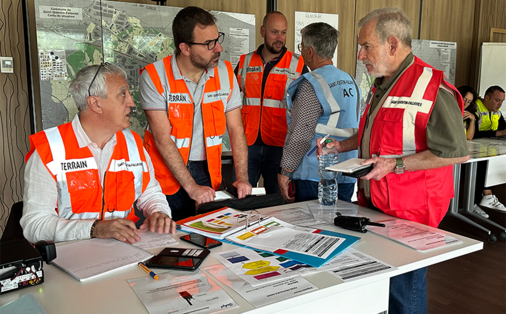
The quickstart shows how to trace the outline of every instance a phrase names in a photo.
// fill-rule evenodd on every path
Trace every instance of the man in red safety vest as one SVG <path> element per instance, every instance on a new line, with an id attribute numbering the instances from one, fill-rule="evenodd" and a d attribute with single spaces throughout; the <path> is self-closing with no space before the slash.
<path id="1" fill-rule="evenodd" d="M 402 9 L 385 7 L 372 11 L 359 21 L 360 31 L 358 41 L 360 48 L 358 59 L 364 63 L 370 76 L 376 77 L 360 122 L 358 134 L 340 142 L 333 142 L 328 146 L 334 146 L 341 152 L 359 148 L 359 157 L 366 159 L 362 164 L 374 164 L 373 170 L 359 180 L 359 205 L 378 209 L 390 215 L 432 226 L 437 227 L 448 209 L 450 201 L 453 197 L 453 164 L 465 162 L 469 157 L 465 134 L 462 127 L 463 100 L 455 87 L 445 81 L 443 72 L 435 69 L 412 54 L 411 49 L 412 26 Z M 426 267 L 391 278 L 390 286 L 389 313 L 426 313 Z"/>

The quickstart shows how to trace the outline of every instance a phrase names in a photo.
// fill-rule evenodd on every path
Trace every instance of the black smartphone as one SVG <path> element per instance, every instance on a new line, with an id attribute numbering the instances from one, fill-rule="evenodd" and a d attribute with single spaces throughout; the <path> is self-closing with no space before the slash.
<path id="1" fill-rule="evenodd" d="M 222 245 L 222 242 L 196 233 L 191 233 L 180 237 L 180 239 L 206 249 L 209 249 Z"/>
<path id="2" fill-rule="evenodd" d="M 166 248 L 158 254 L 145 263 L 147 267 L 160 268 L 164 268 L 186 270 L 193 270 L 197 269 L 208 255 L 210 251 L 206 249 L 199 249 L 177 248 Z"/>

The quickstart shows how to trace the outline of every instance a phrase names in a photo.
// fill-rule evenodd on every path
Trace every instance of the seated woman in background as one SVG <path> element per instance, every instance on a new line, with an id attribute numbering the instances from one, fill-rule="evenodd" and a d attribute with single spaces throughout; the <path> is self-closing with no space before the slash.
<path id="1" fill-rule="evenodd" d="M 477 111 L 476 105 L 474 101 L 477 97 L 475 92 L 473 88 L 469 86 L 462 86 L 458 88 L 458 89 L 463 98 L 464 102 L 464 112 L 463 116 L 464 122 L 464 126 L 466 133 L 467 140 L 472 140 L 474 136 L 475 130 L 475 122 L 477 118 L 475 114 Z"/>
<path id="2" fill-rule="evenodd" d="M 464 127 L 466 134 L 467 140 L 472 140 L 474 136 L 476 125 L 475 127 L 477 116 L 476 117 L 477 107 L 474 101 L 478 98 L 473 88 L 469 86 L 462 86 L 458 88 L 458 90 L 462 96 L 464 101 L 464 113 L 463 115 Z M 486 219 L 490 216 L 484 211 L 475 203 L 473 207 L 472 211 L 480 215 Z M 489 194 L 485 192 L 493 192 L 490 190 L 483 190 L 483 194 Z M 483 186 L 484 182 L 481 183 L 480 186 Z"/>

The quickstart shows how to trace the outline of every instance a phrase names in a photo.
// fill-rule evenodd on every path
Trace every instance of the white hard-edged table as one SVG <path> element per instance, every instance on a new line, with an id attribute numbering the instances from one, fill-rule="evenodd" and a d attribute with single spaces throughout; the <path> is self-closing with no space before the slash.
<path id="1" fill-rule="evenodd" d="M 323 271 L 304 275 L 304 277 L 319 288 L 315 291 L 259 308 L 255 308 L 229 287 L 216 280 L 215 281 L 241 306 L 221 313 L 326 313 L 334 310 L 340 313 L 380 313 L 388 310 L 389 279 L 394 276 L 451 259 L 483 249 L 482 242 L 444 231 L 463 242 L 425 252 L 420 252 L 370 232 L 359 233 L 346 230 L 330 225 L 322 225 L 321 228 L 361 237 L 352 247 L 397 268 L 396 270 L 349 282 L 345 282 Z M 25 294 L 33 294 L 47 312 L 51 314 L 62 313 L 148 313 L 126 281 L 129 279 L 146 276 L 144 272 L 136 266 L 107 275 L 85 283 L 80 282 L 53 265 L 44 265 L 45 282 L 39 285 L 0 295 L 0 306 L 17 299 Z M 342 205 L 356 206 L 361 214 L 375 221 L 393 218 L 380 212 L 349 203 L 338 201 Z M 278 206 L 269 209 L 287 210 L 298 207 L 307 207 L 307 203 L 317 203 L 317 200 Z M 201 268 L 219 263 L 210 255 L 204 262 Z M 212 249 L 212 252 L 230 250 L 232 245 L 226 243 L 219 247 Z M 180 241 L 179 237 L 184 232 L 178 232 L 174 237 L 179 241 L 179 247 L 194 247 L 190 244 Z M 161 249 L 152 251 L 157 253 Z"/>

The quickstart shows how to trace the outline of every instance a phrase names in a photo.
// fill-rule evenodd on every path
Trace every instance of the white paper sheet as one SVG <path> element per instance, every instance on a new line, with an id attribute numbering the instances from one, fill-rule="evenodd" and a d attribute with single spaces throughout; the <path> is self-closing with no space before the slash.
<path id="1" fill-rule="evenodd" d="M 235 301 L 218 285 L 205 274 L 198 270 L 196 272 L 180 271 L 174 271 L 158 274 L 159 280 L 155 280 L 149 276 L 127 280 L 127 282 L 144 305 L 150 314 L 168 314 L 211 313 L 226 309 L 238 307 Z"/>
<path id="2" fill-rule="evenodd" d="M 158 248 L 162 248 L 178 244 L 178 241 L 173 238 L 174 234 L 163 234 L 153 233 L 148 230 L 138 230 L 138 234 L 141 240 L 133 244 L 135 246 L 145 250 L 149 249 Z"/>
<path id="3" fill-rule="evenodd" d="M 71 275 L 75 278 L 81 281 L 86 281 L 106 274 L 111 272 L 120 270 L 127 267 L 136 266 L 139 262 L 144 261 L 152 257 L 153 255 L 141 249 L 120 241 L 112 239 L 95 239 L 84 240 L 62 245 L 56 246 L 57 257 L 52 263 Z"/>
<path id="4" fill-rule="evenodd" d="M 283 210 L 275 210 L 269 211 L 263 210 L 262 215 L 279 218 L 278 219 L 293 225 L 302 226 L 309 226 L 319 224 L 315 219 L 312 213 L 306 209 L 298 207 L 294 208 L 291 208 Z"/>
<path id="5" fill-rule="evenodd" d="M 310 271 L 317 271 L 318 269 L 309 265 L 295 261 L 282 257 L 264 252 L 251 250 L 244 248 L 237 248 L 232 250 L 213 253 L 213 257 L 229 269 L 235 274 L 253 286 L 257 286 L 282 280 Z"/>
<path id="6" fill-rule="evenodd" d="M 347 250 L 341 253 L 320 268 L 320 270 L 328 270 L 328 272 L 344 281 L 351 281 L 368 277 L 382 273 L 392 271 L 398 269 L 394 267 L 368 255 L 352 248 L 348 248 Z"/>
<path id="7" fill-rule="evenodd" d="M 204 268 L 204 270 L 210 273 L 211 275 L 224 284 L 230 287 L 242 296 L 249 303 L 256 307 L 260 307 L 287 299 L 292 297 L 310 292 L 318 289 L 317 287 L 302 277 L 298 276 L 255 287 L 243 280 L 223 265 L 219 264 Z"/>
<path id="8" fill-rule="evenodd" d="M 385 227 L 381 227 L 367 226 L 366 228 L 370 231 L 410 247 L 419 251 L 426 251 L 463 242 L 449 235 L 442 230 L 433 228 L 406 220 L 398 219 L 392 219 L 378 222 L 385 224 Z"/>
<path id="9" fill-rule="evenodd" d="M 330 170 L 331 171 L 348 173 L 355 172 L 355 171 L 369 167 L 371 165 L 361 165 L 362 162 L 366 160 L 367 159 L 352 158 L 345 161 L 326 168 L 326 170 Z"/>

